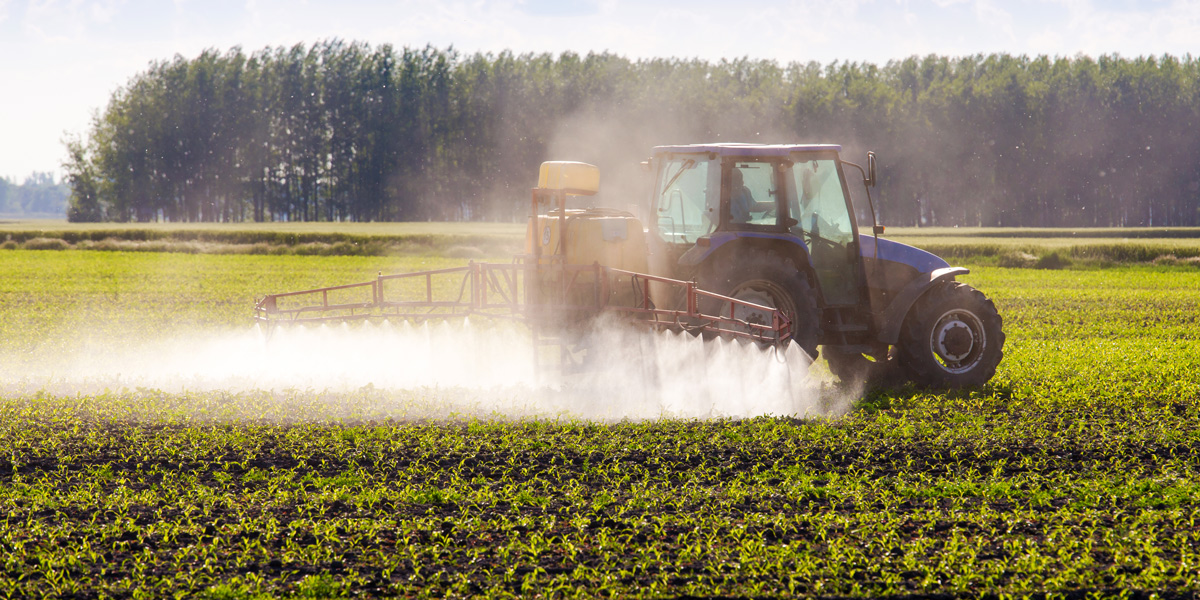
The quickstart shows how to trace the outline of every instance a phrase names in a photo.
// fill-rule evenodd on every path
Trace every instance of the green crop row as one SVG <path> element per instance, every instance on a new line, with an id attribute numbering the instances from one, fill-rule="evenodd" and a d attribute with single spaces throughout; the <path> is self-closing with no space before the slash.
<path id="1" fill-rule="evenodd" d="M 965 280 L 995 299 L 1009 337 L 997 377 L 982 389 L 935 395 L 913 387 L 869 392 L 845 417 L 607 423 L 503 415 L 432 419 L 427 407 L 446 400 L 448 389 L 320 389 L 172 391 L 144 388 L 19 390 L 14 379 L 0 379 L 0 597 L 131 597 L 584 596 L 1036 597 L 1063 596 L 1195 597 L 1200 591 L 1200 327 L 1200 271 L 1184 265 L 1041 271 L 977 265 Z M 462 262 L 414 256 L 404 258 L 183 255 L 14 251 L 0 254 L 0 356 L 7 366 L 196 330 L 249 328 L 252 299 L 262 293 L 368 280 L 376 273 L 448 266 Z M 847 391 L 827 380 L 821 393 Z"/>
<path id="2" fill-rule="evenodd" d="M 1090 412 L 1088 427 L 1079 425 L 1080 410 L 1002 408 L 999 397 L 945 400 L 917 396 L 905 412 L 860 414 L 838 421 L 759 420 L 608 425 L 569 422 L 422 424 L 392 422 L 289 425 L 110 421 L 53 409 L 53 398 L 8 410 L 0 439 L 9 450 L 0 465 L 0 501 L 8 508 L 0 550 L 0 592 L 18 595 L 298 595 L 320 582 L 327 594 L 443 596 L 490 595 L 871 595 L 1004 593 L 1145 590 L 1183 596 L 1199 591 L 1193 564 L 1200 556 L 1195 403 Z M 109 406 L 138 398 L 108 397 Z"/>

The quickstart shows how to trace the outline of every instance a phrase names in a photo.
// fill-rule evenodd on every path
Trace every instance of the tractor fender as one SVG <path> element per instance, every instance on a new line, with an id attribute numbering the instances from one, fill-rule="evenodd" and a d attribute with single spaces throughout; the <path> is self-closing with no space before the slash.
<path id="1" fill-rule="evenodd" d="M 944 267 L 923 274 L 911 281 L 896 295 L 892 301 L 876 318 L 879 341 L 886 344 L 896 344 L 905 318 L 911 308 L 924 293 L 939 283 L 950 280 L 957 276 L 968 274 L 970 270 L 963 267 Z"/>
<path id="2" fill-rule="evenodd" d="M 745 246 L 778 249 L 785 255 L 796 263 L 797 267 L 805 271 L 811 270 L 811 265 L 808 250 L 802 241 L 794 236 L 787 234 L 745 231 L 723 231 L 699 238 L 694 246 L 687 250 L 679 259 L 679 266 L 690 269 L 697 267 L 707 262 L 718 253 Z"/>

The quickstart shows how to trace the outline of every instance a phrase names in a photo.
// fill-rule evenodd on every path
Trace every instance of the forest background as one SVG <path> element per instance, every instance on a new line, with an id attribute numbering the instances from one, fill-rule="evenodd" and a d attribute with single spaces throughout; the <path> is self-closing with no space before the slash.
<path id="1" fill-rule="evenodd" d="M 646 178 L 637 167 L 654 145 L 699 142 L 840 143 L 846 160 L 862 162 L 868 149 L 879 153 L 881 220 L 896 226 L 1200 226 L 1200 62 L 1192 57 L 1065 57 L 993 55 L 912 57 L 879 65 L 849 62 L 781 64 L 767 60 L 630 59 L 612 54 L 462 54 L 451 48 L 399 48 L 333 40 L 246 53 L 239 48 L 154 63 L 115 92 L 84 135 L 68 140 L 67 182 L 71 193 L 68 215 L 72 221 L 313 221 L 516 220 L 524 217 L 538 164 L 544 160 L 583 160 L 602 167 L 602 203 L 621 208 L 641 200 L 636 189 Z"/>
<path id="2" fill-rule="evenodd" d="M 62 218 L 67 212 L 68 200 L 70 189 L 65 183 L 56 181 L 53 172 L 33 172 L 20 184 L 8 178 L 0 177 L 0 218 Z"/>

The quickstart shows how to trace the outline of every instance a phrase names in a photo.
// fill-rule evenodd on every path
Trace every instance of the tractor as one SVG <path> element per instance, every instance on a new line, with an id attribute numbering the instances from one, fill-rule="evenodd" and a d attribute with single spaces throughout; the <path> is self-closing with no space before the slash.
<path id="1" fill-rule="evenodd" d="M 465 267 L 425 272 L 382 275 L 370 282 L 270 295 L 257 300 L 256 317 L 267 325 L 355 320 L 427 320 L 479 315 L 521 321 L 533 332 L 535 347 L 552 343 L 560 347 L 564 366 L 586 351 L 586 330 L 601 314 L 660 330 L 686 332 L 701 338 L 724 337 L 762 345 L 798 347 L 814 360 L 823 356 L 833 374 L 844 380 L 889 381 L 909 380 L 930 388 L 949 389 L 981 385 L 990 380 L 1003 355 L 1002 321 L 993 303 L 977 290 L 954 279 L 969 272 L 925 251 L 882 238 L 870 192 L 876 183 L 876 156 L 868 152 L 865 168 L 841 159 L 838 145 L 768 145 L 723 143 L 657 146 L 643 166 L 649 174 L 650 193 L 630 211 L 586 205 L 600 188 L 599 168 L 582 162 L 543 162 L 533 194 L 524 253 L 509 264 L 472 263 Z M 871 230 L 861 233 L 846 175 L 848 168 L 861 175 Z M 438 298 L 437 277 L 460 278 L 457 298 Z M 360 299 L 335 300 L 348 294 L 362 294 Z"/>
<path id="2" fill-rule="evenodd" d="M 702 289 L 782 311 L 792 323 L 791 340 L 815 358 L 819 351 L 833 373 L 843 379 L 903 377 L 925 386 L 942 389 L 981 385 L 989 381 L 1002 357 L 1004 338 L 1001 318 L 992 302 L 975 289 L 954 279 L 969 272 L 923 250 L 882 238 L 870 192 L 876 183 L 876 155 L 868 152 L 866 168 L 841 159 L 838 145 L 759 145 L 723 143 L 656 147 L 645 165 L 653 174 L 653 191 L 643 204 L 649 225 L 646 234 L 651 274 L 696 281 Z M 872 226 L 867 233 L 860 231 L 846 175 L 847 168 L 861 175 Z M 768 317 L 742 305 L 738 320 L 760 323 Z"/>

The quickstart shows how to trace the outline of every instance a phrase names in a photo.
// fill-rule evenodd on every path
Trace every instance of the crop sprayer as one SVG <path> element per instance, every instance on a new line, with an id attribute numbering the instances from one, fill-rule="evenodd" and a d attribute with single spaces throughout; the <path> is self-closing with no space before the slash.
<path id="1" fill-rule="evenodd" d="M 557 347 L 560 368 L 574 368 L 586 361 L 586 331 L 598 321 L 689 334 L 704 340 L 718 337 L 767 346 L 797 345 L 811 357 L 824 356 L 832 372 L 843 379 L 875 379 L 891 374 L 938 389 L 982 385 L 992 378 L 1003 354 L 1002 320 L 989 298 L 955 278 L 968 272 L 922 250 L 882 238 L 870 192 L 876 183 L 876 160 L 869 152 L 866 168 L 840 159 L 840 146 L 729 144 L 658 146 L 643 166 L 653 175 L 653 190 L 633 212 L 601 207 L 569 208 L 599 193 L 599 168 L 580 162 L 543 162 L 532 198 L 524 251 L 509 263 L 472 262 L 464 267 L 378 276 L 372 281 L 264 296 L 255 303 L 255 318 L 266 327 L 348 321 L 424 321 L 482 317 L 524 323 L 536 347 Z M 859 171 L 873 224 L 869 233 L 860 233 L 845 170 Z"/>

